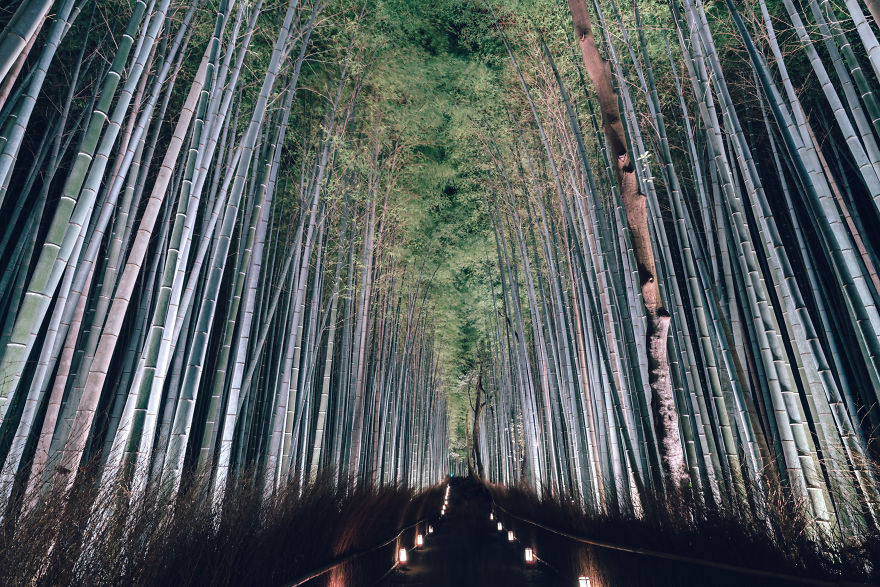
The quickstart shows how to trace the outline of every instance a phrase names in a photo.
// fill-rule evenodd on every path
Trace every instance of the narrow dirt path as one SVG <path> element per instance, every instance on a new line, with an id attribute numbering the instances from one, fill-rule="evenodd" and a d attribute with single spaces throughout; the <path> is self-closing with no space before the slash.
<path id="1" fill-rule="evenodd" d="M 450 480 L 449 503 L 446 514 L 434 527 L 434 533 L 425 537 L 425 545 L 422 549 L 409 551 L 409 559 L 406 569 L 398 569 L 379 584 L 384 587 L 429 587 L 510 586 L 539 587 L 559 585 L 560 581 L 553 570 L 537 561 L 532 567 L 525 564 L 523 544 L 507 542 L 507 531 L 498 531 L 495 523 L 489 519 L 491 498 L 481 486 L 463 479 Z"/>

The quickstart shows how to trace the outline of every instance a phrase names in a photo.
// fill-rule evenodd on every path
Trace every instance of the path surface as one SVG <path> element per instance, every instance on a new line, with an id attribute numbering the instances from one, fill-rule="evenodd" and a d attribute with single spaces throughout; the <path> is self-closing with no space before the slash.
<path id="1" fill-rule="evenodd" d="M 508 543 L 506 531 L 500 533 L 489 519 L 490 501 L 488 493 L 480 485 L 469 483 L 463 479 L 451 479 L 448 512 L 434 527 L 434 533 L 426 536 L 424 548 L 409 552 L 410 559 L 406 570 L 397 570 L 379 584 L 383 587 L 460 587 L 481 586 L 540 587 L 560 585 L 553 570 L 539 563 L 534 567 L 526 567 L 524 560 L 524 546 L 518 542 Z"/>

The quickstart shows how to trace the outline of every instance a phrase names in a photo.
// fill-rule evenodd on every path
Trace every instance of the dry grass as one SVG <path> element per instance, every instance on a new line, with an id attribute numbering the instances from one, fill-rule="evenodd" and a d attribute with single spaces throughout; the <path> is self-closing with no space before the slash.
<path id="1" fill-rule="evenodd" d="M 794 576 L 836 582 L 875 583 L 880 577 L 880 536 L 866 532 L 848 541 L 806 530 L 810 525 L 802 509 L 788 501 L 768 499 L 760 516 L 701 507 L 683 500 L 650 504 L 642 518 L 613 515 L 600 515 L 586 511 L 576 501 L 559 499 L 549 494 L 540 495 L 527 488 L 489 486 L 496 503 L 513 514 L 569 534 L 587 539 Z M 764 578 L 584 544 L 523 522 L 499 512 L 506 526 L 515 530 L 520 541 L 533 546 L 537 555 L 564 575 L 573 576 L 585 574 L 591 577 L 593 587 L 613 585 L 795 585 L 802 581 L 784 581 L 778 578 Z"/>
<path id="2" fill-rule="evenodd" d="M 357 487 L 348 482 L 335 483 L 329 474 L 306 486 L 291 484 L 267 499 L 260 488 L 242 481 L 230 489 L 221 507 L 213 507 L 201 483 L 191 481 L 174 503 L 152 494 L 131 505 L 119 490 L 95 491 L 93 483 L 80 483 L 65 499 L 56 491 L 26 513 L 7 517 L 0 533 L 0 585 L 285 585 L 333 561 L 385 541 L 403 527 L 422 518 L 428 503 L 438 507 L 443 490 L 434 488 L 419 494 L 403 487 Z M 394 544 L 339 567 L 308 585 L 344 584 L 349 586 L 370 585 L 394 563 Z"/>

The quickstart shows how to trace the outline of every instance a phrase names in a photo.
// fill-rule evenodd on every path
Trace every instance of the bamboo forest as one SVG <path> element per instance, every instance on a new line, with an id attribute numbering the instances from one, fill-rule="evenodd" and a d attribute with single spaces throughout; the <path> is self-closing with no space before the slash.
<path id="1" fill-rule="evenodd" d="M 0 0 L 0 585 L 259 585 L 358 586 L 869 585 L 880 580 L 880 5 L 871 0 Z"/>

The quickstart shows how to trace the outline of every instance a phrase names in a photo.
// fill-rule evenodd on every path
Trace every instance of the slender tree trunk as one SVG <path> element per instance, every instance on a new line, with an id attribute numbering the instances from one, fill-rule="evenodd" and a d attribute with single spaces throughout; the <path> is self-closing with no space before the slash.
<path id="1" fill-rule="evenodd" d="M 630 157 L 619 109 L 618 99 L 609 65 L 599 53 L 585 0 L 568 0 L 576 37 L 581 48 L 584 65 L 592 82 L 599 102 L 605 139 L 616 173 L 616 177 L 630 230 L 642 296 L 647 318 L 647 344 L 649 383 L 652 394 L 651 405 L 661 458 L 668 484 L 680 488 L 688 479 L 683 452 L 679 439 L 678 416 L 674 402 L 667 351 L 667 341 L 670 319 L 661 299 L 648 223 L 645 195 L 640 192 L 634 164 Z"/>
<path id="2" fill-rule="evenodd" d="M 481 456 L 481 431 L 480 422 L 481 411 L 485 404 L 483 397 L 485 394 L 483 383 L 483 365 L 481 362 L 476 388 L 476 395 L 473 412 L 473 420 L 471 442 L 472 459 L 469 459 L 470 471 L 471 476 L 480 479 L 484 479 L 484 469 Z"/>

